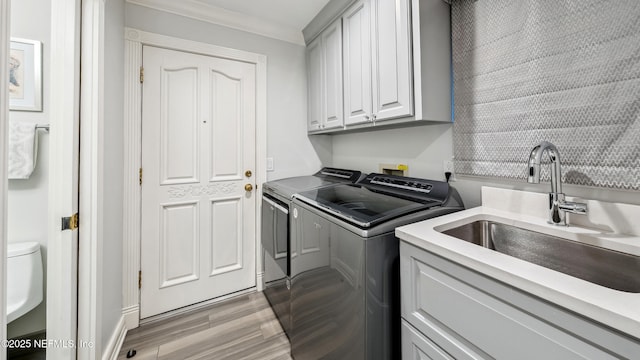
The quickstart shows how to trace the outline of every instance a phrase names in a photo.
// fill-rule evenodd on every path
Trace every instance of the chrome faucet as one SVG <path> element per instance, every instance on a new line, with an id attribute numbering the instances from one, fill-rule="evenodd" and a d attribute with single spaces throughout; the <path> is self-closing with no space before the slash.
<path id="1" fill-rule="evenodd" d="M 587 214 L 587 205 L 583 203 L 569 202 L 565 202 L 565 196 L 562 192 L 561 167 L 558 149 L 555 145 L 546 141 L 544 141 L 533 148 L 530 154 L 528 164 L 529 168 L 528 179 L 529 183 L 540 183 L 540 166 L 543 155 L 546 151 L 550 161 L 551 171 L 551 191 L 549 194 L 549 216 L 548 223 L 560 226 L 567 226 L 565 216 L 567 212 L 578 214 Z"/>

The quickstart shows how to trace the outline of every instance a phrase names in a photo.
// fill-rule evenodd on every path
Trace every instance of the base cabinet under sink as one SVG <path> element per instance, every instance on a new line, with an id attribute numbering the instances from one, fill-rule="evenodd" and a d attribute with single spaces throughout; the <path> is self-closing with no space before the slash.
<path id="1" fill-rule="evenodd" d="M 402 359 L 605 359 L 636 358 L 640 352 L 640 341 L 541 299 L 402 241 L 400 248 L 401 284 L 402 342 Z"/>
<path id="2" fill-rule="evenodd" d="M 402 358 L 405 360 L 423 360 L 427 359 L 438 360 L 456 360 L 438 346 L 403 319 L 402 322 L 401 334 L 402 340 Z"/>

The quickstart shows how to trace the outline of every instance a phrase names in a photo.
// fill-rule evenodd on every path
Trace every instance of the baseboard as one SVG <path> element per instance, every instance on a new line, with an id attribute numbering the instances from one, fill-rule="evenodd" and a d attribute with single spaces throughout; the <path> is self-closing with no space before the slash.
<path id="1" fill-rule="evenodd" d="M 139 320 L 140 318 L 139 305 L 137 304 L 122 309 L 122 312 L 124 319 L 126 329 L 129 330 L 139 327 Z"/>
<path id="2" fill-rule="evenodd" d="M 256 289 L 259 293 L 260 292 L 264 290 L 264 272 L 258 272 L 256 278 L 257 283 L 256 284 Z"/>
<path id="3" fill-rule="evenodd" d="M 102 359 L 105 360 L 117 360 L 120 351 L 124 342 L 125 336 L 126 338 L 127 329 L 125 325 L 125 319 L 123 314 L 118 322 L 111 337 L 110 337 L 109 341 L 104 348 Z"/>

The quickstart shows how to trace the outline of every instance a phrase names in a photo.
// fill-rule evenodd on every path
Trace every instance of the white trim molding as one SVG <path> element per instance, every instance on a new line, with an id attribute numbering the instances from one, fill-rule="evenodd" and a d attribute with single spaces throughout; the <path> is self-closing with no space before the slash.
<path id="1" fill-rule="evenodd" d="M 81 0 L 82 27 L 81 50 L 81 98 L 80 111 L 82 120 L 80 152 L 82 156 L 80 167 L 80 208 L 80 234 L 78 289 L 78 342 L 90 342 L 95 346 L 77 347 L 77 359 L 98 359 L 102 353 L 102 297 L 103 265 L 104 219 L 102 206 L 104 194 L 103 187 L 104 160 L 103 156 L 104 122 L 104 70 L 105 4 L 103 0 Z"/>
<path id="2" fill-rule="evenodd" d="M 127 330 L 124 317 L 121 317 L 116 326 L 107 344 L 105 344 L 102 359 L 105 360 L 117 360 L 126 336 Z"/>
<path id="3" fill-rule="evenodd" d="M 139 170 L 141 166 L 141 113 L 142 109 L 141 98 L 141 85 L 139 79 L 139 74 L 142 63 L 142 42 L 126 40 L 125 44 L 124 93 L 124 149 L 123 230 L 123 313 L 128 330 L 139 326 L 139 299 L 138 278 L 137 274 L 140 268 L 140 223 L 141 225 Z M 130 35 L 135 37 L 135 32 Z"/>
<path id="4" fill-rule="evenodd" d="M 7 238 L 7 197 L 8 189 L 7 160 L 8 142 L 9 100 L 8 86 L 0 86 L 0 137 L 2 146 L 0 146 L 0 258 L 0 277 L 0 284 L 3 294 L 6 294 L 5 290 L 7 285 L 6 278 L 6 264 Z M 9 54 L 10 32 L 10 0 L 0 0 L 0 53 L 5 54 Z M 0 296 L 0 341 L 6 340 L 6 295 Z M 8 66 L 8 56 L 4 56 L 0 61 L 0 84 L 7 84 L 9 71 Z M 6 360 L 6 351 L 3 349 L 0 353 L 0 360 Z"/>
<path id="5" fill-rule="evenodd" d="M 219 25 L 268 37 L 288 42 L 299 45 L 305 45 L 302 33 L 303 32 L 293 27 L 279 24 L 257 17 L 214 6 L 195 0 L 183 0 L 179 1 L 171 0 L 126 0 L 132 4 L 139 5 L 174 14 Z"/>
<path id="6" fill-rule="evenodd" d="M 48 83 L 50 97 L 49 101 L 50 143 L 49 150 L 48 231 L 46 329 L 48 339 L 77 341 L 78 317 L 78 251 L 79 231 L 60 231 L 60 219 L 78 212 L 79 131 L 80 117 L 79 110 L 80 98 L 79 94 L 80 84 L 80 0 L 52 0 L 51 7 L 50 66 L 51 72 Z M 52 347 L 47 350 L 47 357 L 54 359 L 75 359 L 77 351 L 76 347 Z"/>
<path id="7" fill-rule="evenodd" d="M 138 327 L 140 324 L 140 315 L 139 304 L 128 306 L 122 309 L 122 314 L 124 319 L 125 325 L 127 329 L 132 329 Z M 124 273 L 122 278 L 128 279 L 133 278 Z M 128 290 L 127 286 L 123 285 L 123 295 Z"/>
<path id="8" fill-rule="evenodd" d="M 265 55 L 146 32 L 130 28 L 125 28 L 125 68 L 124 91 L 125 101 L 124 124 L 124 163 L 123 256 L 123 313 L 127 330 L 139 326 L 140 314 L 138 275 L 140 268 L 141 224 L 141 190 L 139 182 L 139 171 L 141 166 L 142 102 L 142 86 L 140 82 L 139 72 L 142 65 L 142 50 L 145 45 L 161 47 L 181 51 L 226 58 L 256 64 L 256 185 L 266 182 L 266 161 L 267 145 L 266 141 L 267 105 L 267 59 Z M 262 267 L 260 239 L 260 226 L 261 186 L 256 190 L 256 279 L 262 281 L 261 271 Z M 260 282 L 256 284 L 259 291 L 262 287 Z"/>

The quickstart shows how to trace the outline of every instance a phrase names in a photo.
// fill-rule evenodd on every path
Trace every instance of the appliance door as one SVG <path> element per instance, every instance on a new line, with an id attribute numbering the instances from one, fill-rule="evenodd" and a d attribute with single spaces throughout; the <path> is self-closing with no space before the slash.
<path id="1" fill-rule="evenodd" d="M 290 317 L 290 304 L 289 261 L 289 213 L 288 206 L 265 195 L 262 200 L 262 222 L 261 235 L 264 258 L 264 278 L 265 286 L 264 293 L 271 305 L 285 332 L 289 331 Z"/>

